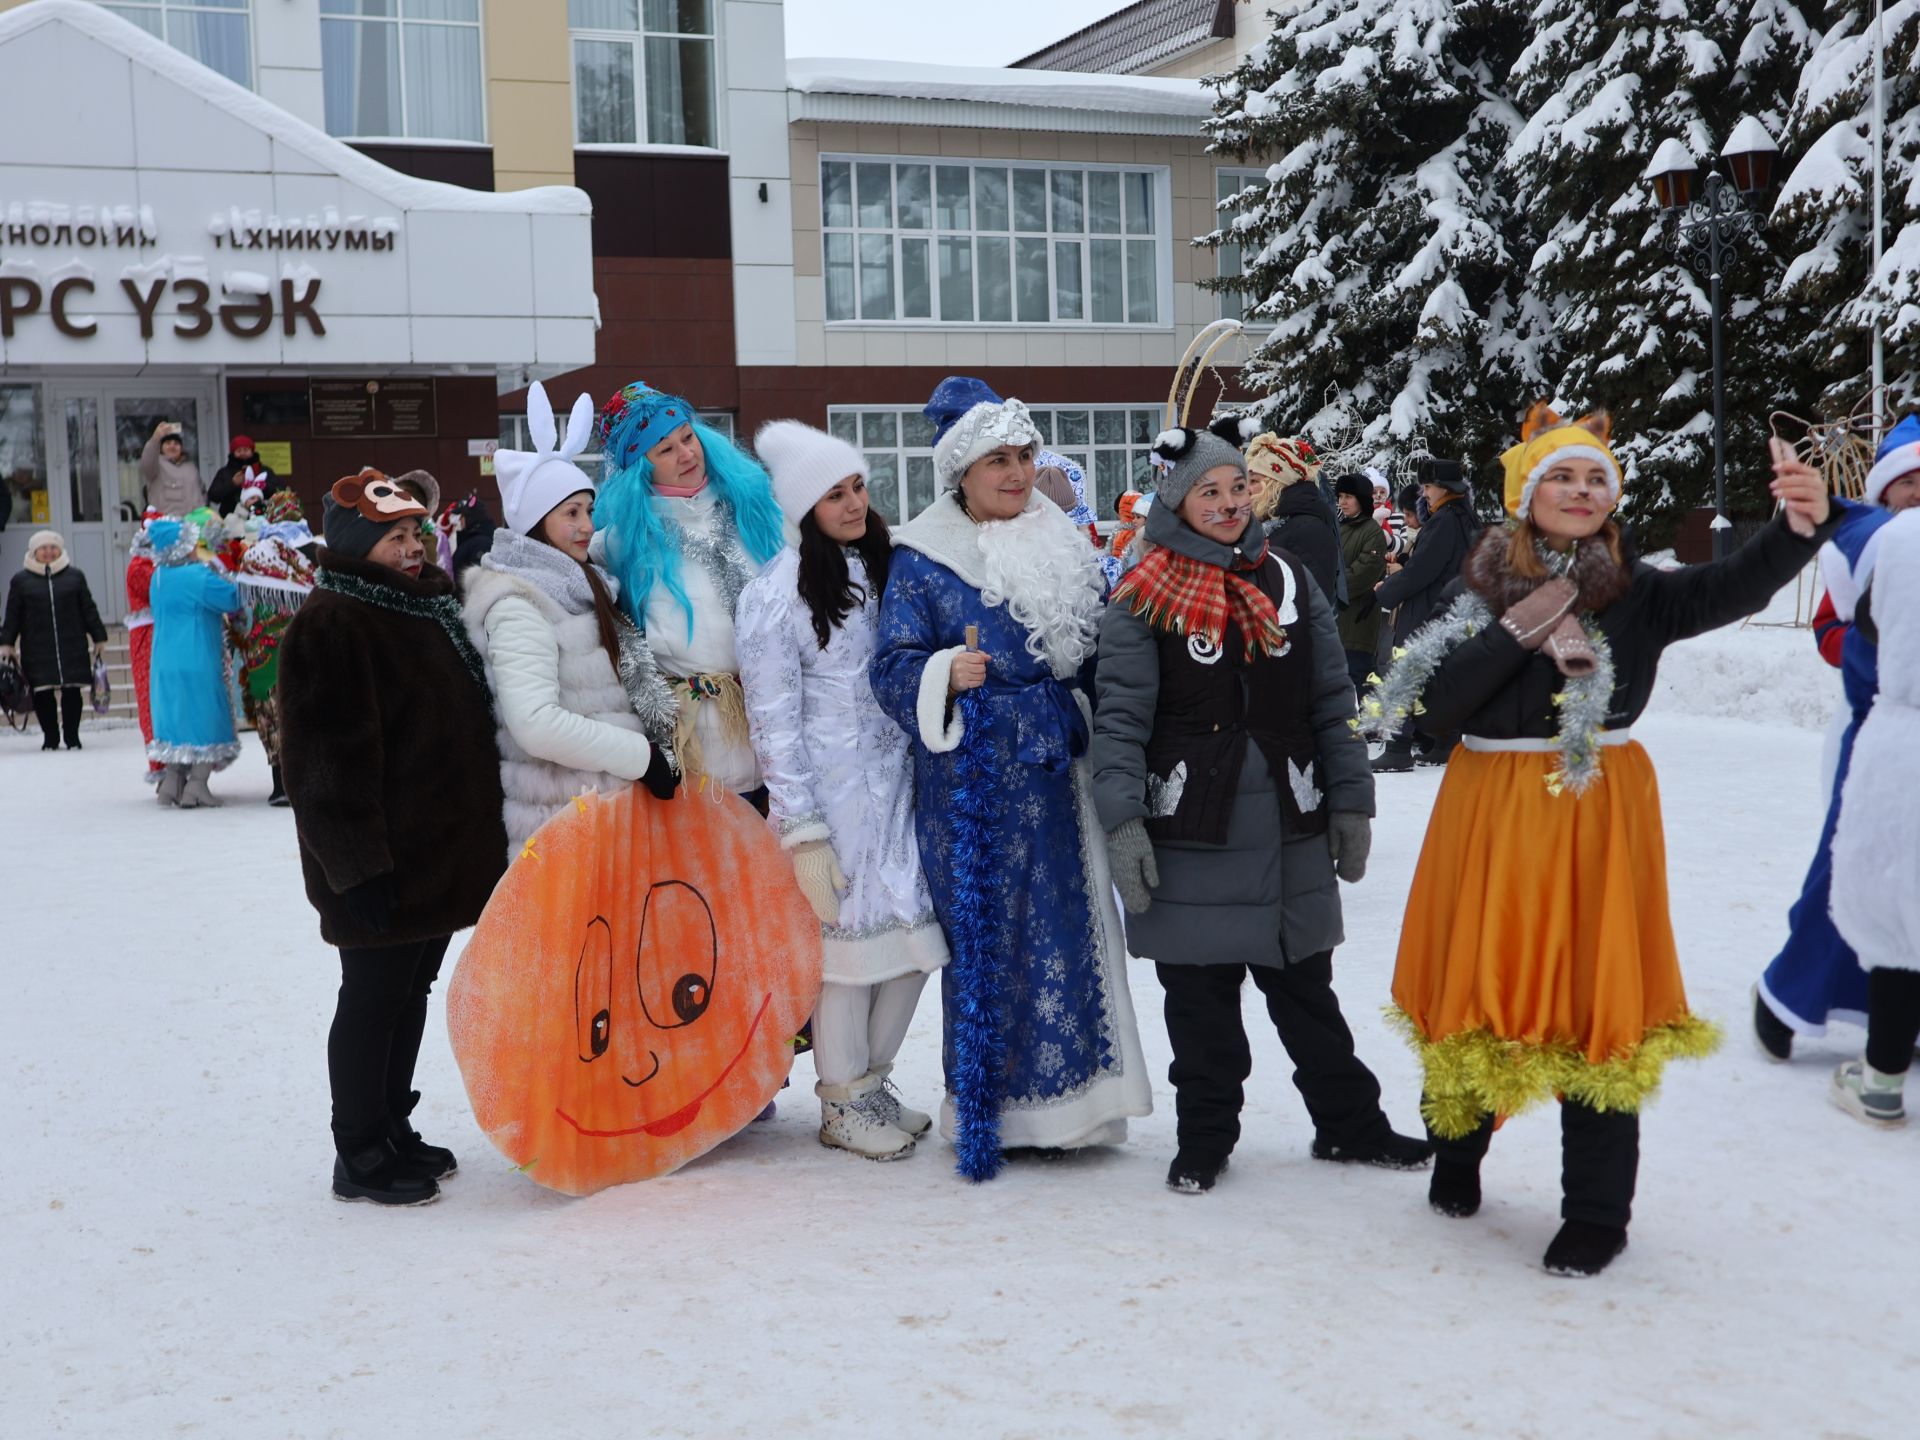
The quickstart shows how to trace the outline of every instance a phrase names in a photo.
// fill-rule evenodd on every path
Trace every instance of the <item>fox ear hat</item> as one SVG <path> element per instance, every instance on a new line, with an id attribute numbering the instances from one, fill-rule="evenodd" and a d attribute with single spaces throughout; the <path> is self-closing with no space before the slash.
<path id="1" fill-rule="evenodd" d="M 1612 506 L 1617 506 L 1623 489 L 1622 468 L 1610 448 L 1611 422 L 1608 412 L 1599 408 L 1571 422 L 1563 420 L 1545 399 L 1531 405 L 1522 421 L 1519 441 L 1501 456 L 1505 474 L 1504 498 L 1506 511 L 1520 521 L 1529 519 L 1532 500 L 1540 480 L 1557 464 L 1576 459 L 1597 462 L 1605 472 Z"/>

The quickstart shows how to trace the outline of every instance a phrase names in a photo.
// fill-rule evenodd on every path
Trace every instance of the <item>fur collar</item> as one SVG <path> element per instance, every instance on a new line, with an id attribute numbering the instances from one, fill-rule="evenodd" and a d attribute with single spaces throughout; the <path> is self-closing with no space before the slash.
<path id="1" fill-rule="evenodd" d="M 946 489 L 914 519 L 892 530 L 893 544 L 916 551 L 946 567 L 973 589 L 983 589 L 987 583 L 979 536 L 980 525 L 961 508 L 957 490 Z M 1044 507 L 1062 513 L 1036 491 L 1030 493 L 1023 515 Z"/>
<path id="2" fill-rule="evenodd" d="M 329 570 L 395 591 L 401 596 L 419 600 L 431 600 L 454 595 L 452 578 L 431 562 L 424 562 L 419 576 L 411 576 L 375 562 L 348 557 L 321 546 L 316 551 L 316 563 L 322 570 Z"/>
<path id="3" fill-rule="evenodd" d="M 60 573 L 69 567 L 70 561 L 68 554 L 63 550 L 60 556 L 49 565 L 41 563 L 29 556 L 24 560 L 24 569 L 43 578 Z"/>
<path id="4" fill-rule="evenodd" d="M 1480 537 L 1463 568 L 1466 586 L 1485 600 L 1496 618 L 1538 588 L 1545 580 L 1518 576 L 1510 570 L 1507 553 L 1511 531 L 1506 527 L 1493 527 Z M 1579 589 L 1578 611 L 1591 614 L 1601 613 L 1625 595 L 1632 583 L 1632 562 L 1615 563 L 1603 542 L 1597 538 L 1578 547 L 1569 576 Z"/>

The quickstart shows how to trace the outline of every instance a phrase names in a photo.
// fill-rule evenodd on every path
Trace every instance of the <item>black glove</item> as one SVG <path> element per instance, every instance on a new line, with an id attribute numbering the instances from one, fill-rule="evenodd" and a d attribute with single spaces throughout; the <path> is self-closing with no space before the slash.
<path id="1" fill-rule="evenodd" d="M 338 898 L 341 909 L 351 928 L 376 935 L 387 934 L 391 924 L 392 892 L 391 875 L 380 875 L 341 892 Z"/>
<path id="2" fill-rule="evenodd" d="M 640 781 L 655 799 L 663 801 L 674 798 L 679 782 L 679 776 L 662 748 L 656 744 L 651 747 L 650 764 Z"/>

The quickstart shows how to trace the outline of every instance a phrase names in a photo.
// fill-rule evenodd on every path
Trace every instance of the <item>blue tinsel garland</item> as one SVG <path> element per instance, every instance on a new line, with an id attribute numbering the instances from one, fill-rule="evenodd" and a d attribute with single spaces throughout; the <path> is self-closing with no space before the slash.
<path id="1" fill-rule="evenodd" d="M 1005 1033 L 1001 1011 L 1003 962 L 989 934 L 989 875 L 993 859 L 993 821 L 998 793 L 987 757 L 991 743 L 982 692 L 976 688 L 958 698 L 965 733 L 956 757 L 957 787 L 953 797 L 956 871 L 951 916 L 953 987 L 957 1012 L 953 1018 L 953 1076 L 956 1167 L 961 1176 L 977 1182 L 993 1178 L 1001 1167 L 1000 1115 L 1005 1091 Z"/>

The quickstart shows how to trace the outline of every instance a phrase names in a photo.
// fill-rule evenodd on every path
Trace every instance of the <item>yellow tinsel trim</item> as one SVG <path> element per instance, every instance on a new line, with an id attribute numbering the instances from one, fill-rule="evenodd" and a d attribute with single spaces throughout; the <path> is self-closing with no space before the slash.
<path id="1" fill-rule="evenodd" d="M 1669 1060 L 1703 1058 L 1719 1047 L 1720 1027 L 1697 1015 L 1649 1030 L 1635 1048 L 1598 1063 L 1589 1060 L 1581 1047 L 1570 1041 L 1523 1041 L 1506 1039 L 1483 1029 L 1455 1034 L 1430 1042 L 1402 1009 L 1389 1005 L 1385 1015 L 1415 1050 L 1424 1071 L 1423 1115 L 1436 1134 L 1455 1139 L 1472 1132 L 1487 1113 L 1504 1118 L 1560 1095 L 1601 1111 L 1637 1111 L 1656 1090 Z"/>

